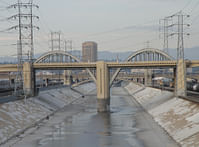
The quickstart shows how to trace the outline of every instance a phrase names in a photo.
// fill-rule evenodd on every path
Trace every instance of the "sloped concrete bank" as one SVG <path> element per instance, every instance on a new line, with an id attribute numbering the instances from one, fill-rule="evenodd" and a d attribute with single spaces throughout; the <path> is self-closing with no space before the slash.
<path id="1" fill-rule="evenodd" d="M 82 96 L 81 94 L 76 92 L 68 87 L 57 89 L 56 89 L 45 91 L 40 92 L 40 93 L 37 97 L 33 97 L 26 100 L 21 100 L 13 102 L 6 103 L 0 105 L 0 145 L 6 142 L 10 139 L 16 137 L 20 134 L 32 127 L 36 126 L 38 124 L 42 121 L 46 119 L 57 111 L 58 111 L 67 105 L 83 97 Z M 80 90 L 81 93 L 86 94 L 96 89 L 96 87 L 94 83 L 87 83 L 89 84 L 80 85 L 74 89 L 79 90 Z"/>
<path id="2" fill-rule="evenodd" d="M 125 87 L 127 90 L 135 99 L 153 118 L 159 125 L 165 129 L 172 138 L 182 146 L 185 147 L 198 147 L 199 145 L 199 104 L 188 101 L 183 99 L 177 98 L 173 96 L 173 93 L 152 88 L 147 87 L 145 88 L 139 85 L 137 85 L 133 83 L 130 83 Z"/>

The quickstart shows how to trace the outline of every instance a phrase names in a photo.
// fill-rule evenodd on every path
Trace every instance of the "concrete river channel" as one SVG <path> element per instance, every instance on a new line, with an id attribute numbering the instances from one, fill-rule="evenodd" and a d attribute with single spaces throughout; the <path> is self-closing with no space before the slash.
<path id="1" fill-rule="evenodd" d="M 146 147 L 175 147 L 179 145 L 170 137 L 168 135 L 152 118 L 148 113 L 144 111 L 140 105 L 133 99 L 124 88 L 120 87 L 115 87 L 111 89 L 111 113 L 97 113 L 96 106 L 97 108 L 96 97 L 96 90 L 88 94 L 83 98 L 79 99 L 71 104 L 66 106 L 62 110 L 58 111 L 52 116 L 42 122 L 35 128 L 29 129 L 31 130 L 12 146 L 17 147 Z"/>

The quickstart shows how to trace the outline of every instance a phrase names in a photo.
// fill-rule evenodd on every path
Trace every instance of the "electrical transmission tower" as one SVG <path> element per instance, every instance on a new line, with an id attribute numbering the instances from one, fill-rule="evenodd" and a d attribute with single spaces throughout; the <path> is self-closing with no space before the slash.
<path id="1" fill-rule="evenodd" d="M 173 15 L 168 17 L 169 18 L 177 18 L 177 23 L 169 25 L 171 26 L 169 27 L 177 26 L 177 31 L 169 35 L 176 35 L 178 36 L 177 47 L 177 70 L 176 75 L 177 73 L 177 79 L 176 83 L 177 91 L 176 93 L 177 95 L 186 96 L 186 65 L 184 59 L 184 35 L 189 35 L 189 34 L 184 32 L 184 26 L 190 26 L 189 24 L 185 24 L 184 22 L 184 18 L 187 17 L 189 17 L 189 15 L 186 15 L 181 11 Z"/>
<path id="2" fill-rule="evenodd" d="M 146 44 L 146 48 L 149 49 L 150 47 L 150 41 L 147 41 Z"/>
<path id="3" fill-rule="evenodd" d="M 50 36 L 51 40 L 50 38 L 51 44 L 51 51 L 57 50 L 61 50 L 62 46 L 61 48 L 61 32 L 60 31 L 58 32 L 51 32 Z"/>
<path id="4" fill-rule="evenodd" d="M 164 41 L 163 46 L 163 51 L 167 53 L 168 55 L 169 53 L 168 47 L 169 41 L 169 23 L 171 20 L 171 18 L 169 17 L 164 17 L 166 18 L 162 19 L 159 21 L 160 25 L 160 31 L 162 32 L 163 29 L 163 37 Z"/>
<path id="5" fill-rule="evenodd" d="M 65 45 L 65 52 L 67 52 L 67 51 L 71 53 L 72 54 L 73 47 L 73 43 L 72 40 L 68 40 L 66 41 L 67 40 L 64 41 Z"/>
<path id="6" fill-rule="evenodd" d="M 184 61 L 184 34 L 188 35 L 190 34 L 184 33 L 184 25 L 189 26 L 191 25 L 187 24 L 184 24 L 184 17 L 189 17 L 189 15 L 183 15 L 183 13 L 181 12 L 177 15 L 178 19 L 178 33 L 177 31 L 178 35 L 178 39 L 177 54 L 177 60 L 183 59 Z"/>
<path id="7" fill-rule="evenodd" d="M 73 52 L 73 44 L 72 40 L 68 40 L 69 47 L 71 55 Z"/>
<path id="8" fill-rule="evenodd" d="M 177 28 L 176 32 L 169 33 L 166 33 L 167 35 L 165 36 L 169 36 L 167 38 L 170 36 L 176 35 L 178 36 L 177 51 L 177 60 L 182 59 L 184 60 L 184 35 L 189 35 L 189 34 L 184 32 L 184 26 L 189 26 L 187 27 L 191 26 L 189 24 L 185 24 L 184 22 L 184 18 L 187 17 L 191 17 L 188 15 L 183 14 L 183 12 L 181 11 L 173 15 L 166 17 L 167 20 L 170 19 L 174 20 L 172 19 L 177 18 L 177 22 L 169 25 L 167 25 L 167 28 L 173 27 L 176 26 L 177 26 Z M 167 30 L 167 32 L 168 32 L 168 28 Z"/>
<path id="9" fill-rule="evenodd" d="M 73 44 L 72 40 L 68 40 L 66 41 L 65 42 L 65 52 L 67 52 L 67 51 L 72 55 L 73 54 L 72 50 L 73 52 Z M 72 62 L 72 58 L 70 58 L 70 62 Z"/>
<path id="10" fill-rule="evenodd" d="M 167 53 L 169 53 L 168 48 L 168 20 L 166 17 L 164 20 L 164 51 Z"/>
<path id="11" fill-rule="evenodd" d="M 32 63 L 34 58 L 34 54 L 33 35 L 33 30 L 34 28 L 38 29 L 40 28 L 34 25 L 33 24 L 33 20 L 34 18 L 39 19 L 39 17 L 35 15 L 33 15 L 33 8 L 39 8 L 39 6 L 34 4 L 33 5 L 33 0 L 29 0 L 28 2 L 23 2 L 20 0 L 18 0 L 17 3 L 9 6 L 8 9 L 15 9 L 19 12 L 18 13 L 12 16 L 7 18 L 9 20 L 18 20 L 18 24 L 7 29 L 8 31 L 11 30 L 17 30 L 18 28 L 18 33 L 17 50 L 18 68 L 17 77 L 15 83 L 15 94 L 17 90 L 17 87 L 22 87 L 23 83 L 23 77 L 22 73 L 23 69 L 23 63 L 26 59 L 27 60 Z"/>
<path id="12" fill-rule="evenodd" d="M 73 48 L 72 44 L 72 40 L 63 40 L 62 37 L 63 39 L 61 31 L 57 31 L 59 32 L 51 32 L 50 35 L 50 47 L 51 51 L 58 50 L 64 50 L 66 53 L 67 51 L 72 53 L 72 48 Z"/>
<path id="13" fill-rule="evenodd" d="M 51 32 L 50 35 L 50 47 L 51 51 L 59 50 L 60 51 L 62 50 L 66 52 L 70 52 L 72 55 L 72 40 L 63 40 L 62 34 L 61 31 L 56 31 L 58 32 Z M 55 61 L 55 58 L 59 58 L 57 57 L 52 56 L 52 61 Z M 68 59 L 69 58 L 65 57 L 65 61 L 68 61 Z M 61 58 L 60 56 L 62 62 L 63 59 L 62 56 Z M 70 60 L 71 61 L 72 61 L 71 57 Z"/>
<path id="14" fill-rule="evenodd" d="M 9 9 L 13 8 L 18 10 L 18 13 L 8 18 L 8 20 L 17 20 L 18 18 L 18 24 L 9 28 L 8 30 L 18 29 L 19 33 L 18 37 L 18 41 L 17 43 L 19 47 L 20 53 L 22 53 L 23 60 L 29 59 L 29 60 L 31 63 L 34 58 L 34 54 L 33 31 L 34 28 L 38 29 L 40 28 L 34 25 L 33 24 L 33 20 L 34 18 L 39 19 L 39 17 L 35 15 L 33 15 L 33 8 L 39 8 L 39 6 L 34 4 L 33 5 L 33 0 L 29 0 L 29 1 L 25 3 L 20 0 L 17 0 L 19 1 L 15 4 L 9 6 L 8 9 Z M 24 56 L 27 55 L 27 57 Z"/>
<path id="15" fill-rule="evenodd" d="M 72 50 L 73 48 L 72 44 L 72 40 L 69 40 L 67 41 L 69 45 L 70 52 L 71 56 L 73 54 L 73 50 Z M 72 62 L 72 58 L 70 58 L 70 62 Z"/>

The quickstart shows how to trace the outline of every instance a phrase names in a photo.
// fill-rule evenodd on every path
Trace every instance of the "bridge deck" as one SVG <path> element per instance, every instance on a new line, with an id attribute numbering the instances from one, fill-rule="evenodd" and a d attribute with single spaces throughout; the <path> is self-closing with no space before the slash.
<path id="1" fill-rule="evenodd" d="M 110 68 L 123 68 L 121 67 L 128 68 L 147 68 L 145 67 L 153 68 L 170 67 L 172 68 L 176 66 L 177 65 L 177 61 L 173 60 L 174 61 L 155 61 L 129 62 L 106 62 L 107 66 Z M 96 68 L 96 62 L 89 63 L 81 62 L 75 62 L 73 63 L 34 63 L 33 66 L 34 69 L 39 69 L 43 70 L 52 69 L 79 69 L 92 68 Z M 0 72 L 12 72 L 17 71 L 17 64 L 3 64 L 5 65 L 0 65 Z M 199 65 L 199 60 L 194 60 L 192 61 L 186 61 L 187 68 L 188 67 L 198 67 Z"/>

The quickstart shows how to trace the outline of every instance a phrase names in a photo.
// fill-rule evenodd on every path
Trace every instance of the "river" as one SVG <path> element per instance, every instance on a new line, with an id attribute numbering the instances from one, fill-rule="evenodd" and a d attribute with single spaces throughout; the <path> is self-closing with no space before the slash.
<path id="1" fill-rule="evenodd" d="M 178 146 L 152 119 L 132 98 L 124 89 L 120 87 L 112 88 L 111 103 L 111 109 L 110 113 L 97 113 L 96 108 L 96 92 L 91 93 L 83 98 L 76 101 L 56 113 L 51 117 L 37 126 L 23 135 L 22 135 L 21 139 L 9 146 L 20 147 L 142 147 L 146 146 L 157 147 L 165 147 L 169 146 L 174 147 Z"/>

